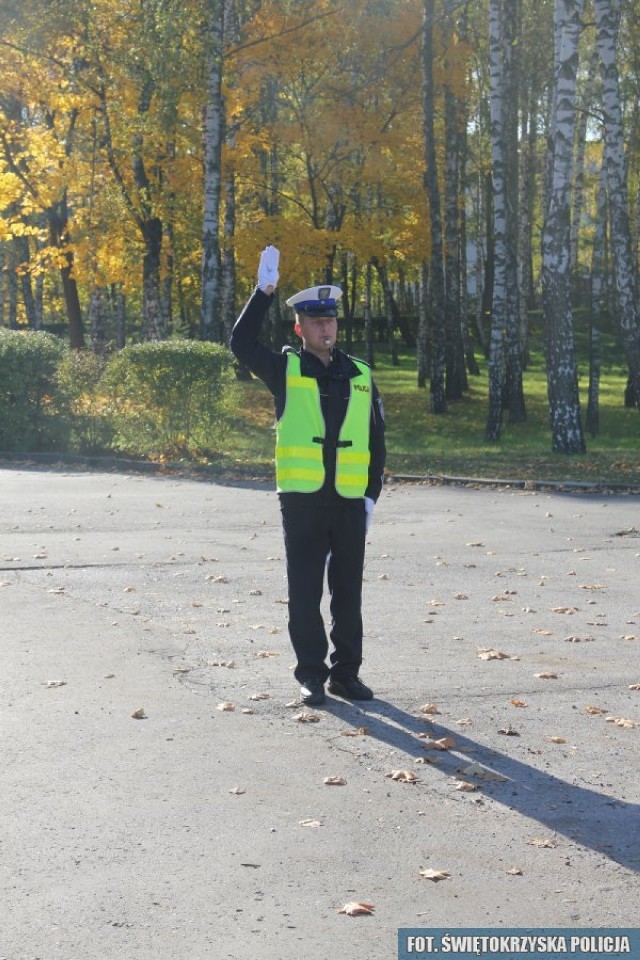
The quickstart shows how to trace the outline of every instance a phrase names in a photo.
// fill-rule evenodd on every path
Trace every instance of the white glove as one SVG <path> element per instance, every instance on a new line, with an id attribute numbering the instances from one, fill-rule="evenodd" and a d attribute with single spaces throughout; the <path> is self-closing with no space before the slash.
<path id="1" fill-rule="evenodd" d="M 365 521 L 365 534 L 368 533 L 371 523 L 375 504 L 374 500 L 370 498 L 365 496 L 364 500 L 366 516 Z"/>
<path id="2" fill-rule="evenodd" d="M 267 292 L 268 287 L 276 288 L 279 278 L 278 265 L 279 267 L 279 250 L 274 246 L 269 245 L 262 252 L 258 272 L 258 286 L 263 292 Z"/>

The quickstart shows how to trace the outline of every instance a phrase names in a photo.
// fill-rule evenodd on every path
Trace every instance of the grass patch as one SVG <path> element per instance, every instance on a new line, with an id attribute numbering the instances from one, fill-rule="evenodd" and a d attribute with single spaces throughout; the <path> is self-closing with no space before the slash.
<path id="1" fill-rule="evenodd" d="M 570 456 L 552 453 L 545 366 L 540 353 L 534 353 L 524 378 L 527 421 L 521 424 L 509 424 L 506 410 L 501 441 L 489 445 L 484 438 L 488 404 L 486 363 L 481 361 L 482 375 L 469 378 L 469 388 L 463 400 L 450 405 L 448 413 L 436 416 L 429 411 L 429 390 L 418 390 L 414 354 L 401 351 L 398 366 L 392 366 L 387 351 L 378 349 L 374 377 L 384 400 L 387 431 L 387 470 L 392 474 L 465 476 L 489 479 L 522 480 L 640 484 L 640 411 L 623 407 L 626 370 L 618 361 L 603 367 L 600 390 L 600 434 L 596 437 L 586 436 L 587 454 Z M 239 385 L 240 406 L 225 445 L 225 454 L 239 469 L 261 475 L 273 474 L 273 402 L 265 386 L 256 381 Z M 584 421 L 587 400 L 588 374 L 586 362 L 580 370 L 581 407 Z M 354 355 L 363 355 L 363 350 L 356 346 Z"/>

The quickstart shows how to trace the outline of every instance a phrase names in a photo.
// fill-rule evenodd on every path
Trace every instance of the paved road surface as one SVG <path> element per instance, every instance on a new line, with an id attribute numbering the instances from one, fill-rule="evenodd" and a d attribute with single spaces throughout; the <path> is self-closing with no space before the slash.
<path id="1" fill-rule="evenodd" d="M 301 721 L 286 629 L 286 588 L 277 496 L 266 486 L 226 486 L 190 480 L 94 472 L 0 468 L 0 685 L 2 785 L 0 958 L 7 960 L 321 960 L 394 960 L 398 927 L 632 927 L 637 924 L 640 861 L 639 776 L 640 684 L 640 498 L 425 486 L 387 486 L 374 517 L 365 572 L 365 680 L 376 690 L 376 700 L 360 707 L 330 697 L 315 723 Z M 374 904 L 374 914 L 352 918 L 337 911 L 351 901 Z M 397 782 L 388 773 L 412 770 L 418 783 Z M 449 875 L 438 882 L 419 875 L 429 868 Z M 429 749 L 432 740 L 453 739 L 449 750 Z M 344 785 L 325 785 L 326 777 L 342 777 Z M 477 789 L 456 789 L 462 779 Z"/>

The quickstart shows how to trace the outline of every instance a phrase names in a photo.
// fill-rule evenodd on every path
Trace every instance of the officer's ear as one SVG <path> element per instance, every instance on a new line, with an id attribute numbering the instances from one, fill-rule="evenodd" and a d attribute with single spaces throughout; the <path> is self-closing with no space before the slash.
<path id="1" fill-rule="evenodd" d="M 296 319 L 294 326 L 294 330 L 297 335 L 301 338 L 303 337 L 302 329 L 300 323 L 298 319 Z"/>

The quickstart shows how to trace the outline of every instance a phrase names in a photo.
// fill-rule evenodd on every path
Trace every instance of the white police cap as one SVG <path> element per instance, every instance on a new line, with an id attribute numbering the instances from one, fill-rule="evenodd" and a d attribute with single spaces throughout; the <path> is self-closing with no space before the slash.
<path id="1" fill-rule="evenodd" d="M 286 304 L 293 307 L 296 313 L 314 316 L 337 316 L 337 303 L 343 294 L 342 289 L 334 285 L 326 284 L 302 290 L 286 300 Z"/>

